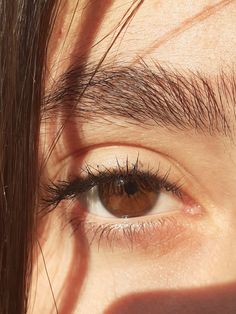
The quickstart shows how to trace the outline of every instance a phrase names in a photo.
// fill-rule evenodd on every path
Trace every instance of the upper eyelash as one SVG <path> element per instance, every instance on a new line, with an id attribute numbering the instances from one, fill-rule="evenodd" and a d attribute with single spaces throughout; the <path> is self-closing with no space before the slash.
<path id="1" fill-rule="evenodd" d="M 58 206 L 60 202 L 66 199 L 72 199 L 77 197 L 83 193 L 88 191 L 99 184 L 112 182 L 120 176 L 124 178 L 128 176 L 136 179 L 137 180 L 145 180 L 153 190 L 161 189 L 165 189 L 166 191 L 170 191 L 180 197 L 182 196 L 181 188 L 182 186 L 179 181 L 177 182 L 172 182 L 169 180 L 170 168 L 163 176 L 159 172 L 159 167 L 156 172 L 152 172 L 150 169 L 146 170 L 139 170 L 139 162 L 137 157 L 137 162 L 130 167 L 129 163 L 127 158 L 126 167 L 121 167 L 117 160 L 117 167 L 110 169 L 103 166 L 104 170 L 100 170 L 100 167 L 95 168 L 88 165 L 81 171 L 88 174 L 84 177 L 79 176 L 72 180 L 64 181 L 59 181 L 46 186 L 45 190 L 46 190 L 47 197 L 43 199 L 43 203 L 48 207 L 53 207 L 54 208 Z"/>

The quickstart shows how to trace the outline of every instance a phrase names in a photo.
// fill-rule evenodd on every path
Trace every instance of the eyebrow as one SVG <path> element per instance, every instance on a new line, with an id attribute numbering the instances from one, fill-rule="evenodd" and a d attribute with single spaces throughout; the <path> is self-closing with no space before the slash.
<path id="1" fill-rule="evenodd" d="M 46 94 L 43 111 L 43 116 L 49 118 L 68 113 L 85 121 L 91 121 L 99 118 L 125 120 L 126 123 L 136 124 L 140 126 L 156 125 L 174 131 L 194 130 L 202 134 L 226 136 L 232 138 L 233 130 L 235 124 L 236 82 L 233 70 L 226 73 L 223 71 L 211 78 L 199 72 L 182 71 L 155 63 L 151 66 L 143 62 L 133 66 L 115 66 L 109 63 L 97 69 L 93 66 L 75 66 L 67 70 L 59 79 L 51 91 Z"/>

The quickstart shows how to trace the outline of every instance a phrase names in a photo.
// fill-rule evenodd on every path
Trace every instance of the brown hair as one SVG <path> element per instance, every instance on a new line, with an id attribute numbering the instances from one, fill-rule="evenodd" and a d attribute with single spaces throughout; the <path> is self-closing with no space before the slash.
<path id="1" fill-rule="evenodd" d="M 22 314 L 27 312 L 27 302 L 32 266 L 32 249 L 35 242 L 36 214 L 39 180 L 38 149 L 41 112 L 44 96 L 44 89 L 45 68 L 48 42 L 54 23 L 61 0 L 40 0 L 36 1 L 28 0 L 0 0 L 0 141 L 0 269 L 0 314 Z M 110 47 L 98 63 L 94 73 L 104 61 L 111 47 L 128 24 L 144 0 L 134 0 L 131 12 L 127 10 L 127 15 Z"/>
<path id="2" fill-rule="evenodd" d="M 37 1 L 27 0 L 0 0 L 0 137 L 0 251 L 0 313 L 19 314 L 27 312 L 27 294 L 31 269 L 32 246 L 35 221 L 35 210 L 38 178 L 37 173 L 38 142 L 40 114 L 43 86 L 43 79 L 46 50 L 49 33 L 53 24 L 52 18 L 55 8 L 56 0 L 41 0 Z"/>

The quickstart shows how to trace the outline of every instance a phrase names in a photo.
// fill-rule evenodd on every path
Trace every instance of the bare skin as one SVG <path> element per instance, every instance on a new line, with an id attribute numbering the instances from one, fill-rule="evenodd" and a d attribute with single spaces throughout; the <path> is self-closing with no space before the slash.
<path id="1" fill-rule="evenodd" d="M 130 164 L 135 164 L 138 155 L 142 170 L 161 168 L 160 172 L 164 175 L 171 168 L 169 180 L 183 182 L 183 190 L 189 201 L 176 199 L 170 192 L 163 192 L 163 200 L 152 214 L 130 219 L 136 224 L 151 220 L 155 222 L 168 217 L 159 229 L 148 229 L 130 242 L 122 237 L 122 232 L 114 234 L 112 240 L 100 235 L 98 240 L 93 230 L 86 225 L 76 229 L 71 220 L 82 207 L 82 200 L 64 200 L 40 222 L 38 242 L 36 249 L 29 313 L 58 313 L 62 314 L 77 313 L 164 313 L 236 313 L 236 303 L 234 297 L 236 290 L 236 193 L 236 155 L 233 111 L 234 101 L 228 102 L 224 98 L 222 102 L 230 121 L 231 136 L 199 133 L 192 129 L 173 131 L 155 124 L 145 126 L 135 123 L 131 124 L 121 117 L 97 117 L 91 122 L 77 118 L 67 121 L 59 139 L 44 169 L 45 181 L 66 181 L 69 174 L 75 176 L 80 174 L 80 169 L 89 165 L 112 169 L 119 163 L 124 166 L 128 155 Z M 180 72 L 202 73 L 214 82 L 219 72 L 232 73 L 236 55 L 236 38 L 235 33 L 236 1 L 181 1 L 177 6 L 176 1 L 160 1 L 150 0 L 138 2 L 126 1 L 82 1 L 78 4 L 71 0 L 61 4 L 61 8 L 50 43 L 48 61 L 47 90 L 52 89 L 62 74 L 79 59 L 88 64 L 119 67 L 125 66 L 134 67 L 142 60 L 151 70 L 156 71 L 155 62 Z M 61 125 L 61 119 L 56 119 L 42 123 L 41 158 L 46 155 Z M 97 207 L 96 212 L 84 207 L 86 219 L 95 224 L 102 226 L 110 220 L 123 231 L 127 220 L 107 216 Z M 131 4 L 135 14 L 129 17 Z"/>

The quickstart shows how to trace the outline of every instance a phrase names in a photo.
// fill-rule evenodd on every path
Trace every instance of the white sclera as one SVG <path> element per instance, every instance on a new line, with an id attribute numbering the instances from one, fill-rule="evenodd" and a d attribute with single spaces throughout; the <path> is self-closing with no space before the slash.
<path id="1" fill-rule="evenodd" d="M 180 211 L 184 206 L 183 201 L 171 192 L 170 192 L 163 190 L 164 191 L 160 191 L 157 200 L 153 206 L 150 210 L 146 215 L 157 215 L 162 213 L 176 211 Z M 97 186 L 88 191 L 86 194 L 84 199 L 86 203 L 86 206 L 88 213 L 105 218 L 117 218 L 117 217 L 113 215 L 105 208 L 100 199 Z"/>

